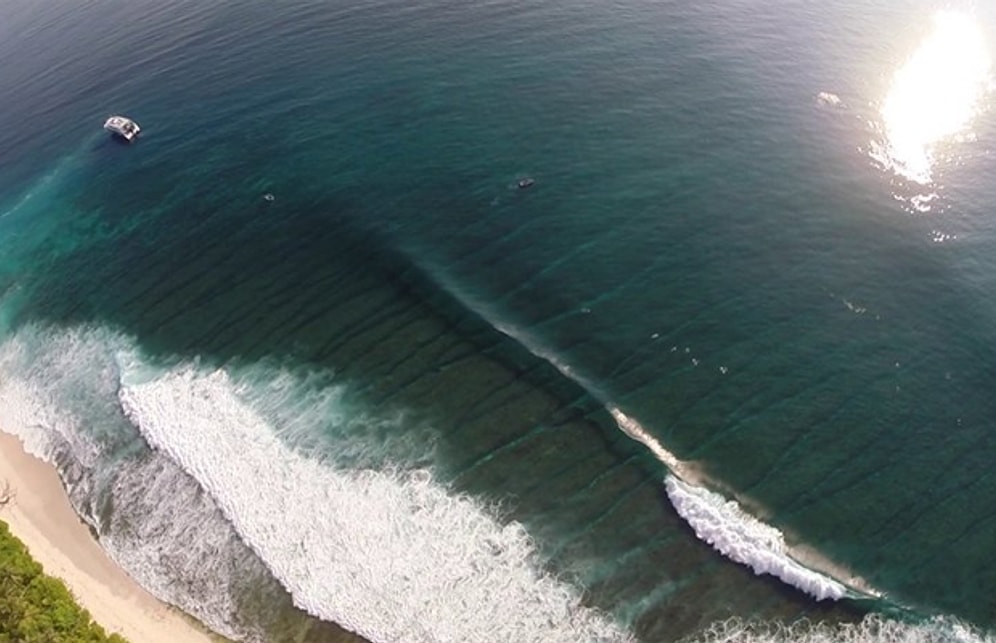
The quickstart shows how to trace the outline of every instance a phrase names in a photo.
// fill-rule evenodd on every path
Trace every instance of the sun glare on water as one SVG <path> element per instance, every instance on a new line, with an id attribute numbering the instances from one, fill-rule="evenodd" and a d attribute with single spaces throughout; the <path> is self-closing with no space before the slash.
<path id="1" fill-rule="evenodd" d="M 990 85 L 991 59 L 981 30 L 973 17 L 963 12 L 945 11 L 934 15 L 932 30 L 911 56 L 896 73 L 881 109 L 886 142 L 873 153 L 877 160 L 907 179 L 926 185 L 932 183 L 938 145 L 943 142 L 967 137 L 972 120 L 981 110 L 982 100 Z"/>

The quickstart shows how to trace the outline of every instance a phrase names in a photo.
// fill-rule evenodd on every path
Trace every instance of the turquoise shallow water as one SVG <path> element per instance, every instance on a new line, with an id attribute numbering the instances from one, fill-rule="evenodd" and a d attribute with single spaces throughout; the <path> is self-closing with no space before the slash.
<path id="1" fill-rule="evenodd" d="M 878 612 L 914 625 L 941 614 L 991 629 L 995 484 L 990 475 L 993 371 L 991 119 L 984 100 L 970 139 L 941 148 L 934 185 L 919 187 L 869 157 L 884 130 L 879 111 L 892 75 L 924 36 L 938 7 L 922 2 L 673 4 L 371 2 L 356 6 L 301 1 L 228 7 L 186 2 L 69 8 L 13 2 L 0 9 L 0 121 L 20 124 L 0 131 L 0 322 L 0 424 L 58 465 L 77 507 L 118 561 L 152 590 L 235 639 L 336 638 L 332 620 L 373 640 L 678 640 L 729 617 L 772 623 L 849 623 Z M 751 515 L 782 531 L 795 559 L 884 597 L 817 601 L 794 583 L 755 573 L 705 543 L 730 532 L 724 519 L 705 528 L 664 485 L 668 468 L 647 445 L 655 441 L 685 464 L 674 472 L 737 501 Z M 130 114 L 144 126 L 141 141 L 130 147 L 106 138 L 98 126 L 110 111 Z M 991 11 L 968 8 L 988 39 L 995 23 Z M 642 445 L 620 430 L 619 412 L 640 426 Z M 923 190 L 936 193 L 929 213 L 912 207 Z M 756 569 L 763 555 L 730 536 Z"/>

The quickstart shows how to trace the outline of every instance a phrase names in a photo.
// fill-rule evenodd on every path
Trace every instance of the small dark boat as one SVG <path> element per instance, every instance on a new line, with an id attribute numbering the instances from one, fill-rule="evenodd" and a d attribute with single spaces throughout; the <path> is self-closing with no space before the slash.
<path id="1" fill-rule="evenodd" d="M 519 189 L 525 189 L 530 187 L 535 184 L 535 180 L 530 177 L 525 177 L 518 180 L 517 185 Z"/>

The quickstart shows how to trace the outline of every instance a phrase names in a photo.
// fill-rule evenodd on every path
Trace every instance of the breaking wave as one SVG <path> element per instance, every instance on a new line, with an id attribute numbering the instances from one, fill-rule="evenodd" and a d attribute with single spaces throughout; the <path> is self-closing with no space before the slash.
<path id="1" fill-rule="evenodd" d="M 729 559 L 749 567 L 759 574 L 769 574 L 819 600 L 829 599 L 838 600 L 847 596 L 880 597 L 880 593 L 857 576 L 850 575 L 847 585 L 828 575 L 802 564 L 790 554 L 780 531 L 752 517 L 736 503 L 691 482 L 698 482 L 699 473 L 668 450 L 634 418 L 627 415 L 608 401 L 609 395 L 598 386 L 594 378 L 589 377 L 544 346 L 542 342 L 510 323 L 496 321 L 500 318 L 483 303 L 466 294 L 454 283 L 435 271 L 434 278 L 444 284 L 447 290 L 467 307 L 488 321 L 493 328 L 510 337 L 535 356 L 542 359 L 603 403 L 621 431 L 644 446 L 670 472 L 664 480 L 668 496 L 679 515 L 690 524 L 698 538 L 706 542 Z"/>
<path id="2" fill-rule="evenodd" d="M 343 458 L 330 451 L 338 439 L 320 439 L 331 427 L 318 424 L 307 441 L 307 414 L 317 413 L 334 423 L 345 407 L 342 390 L 311 391 L 289 373 L 262 366 L 226 370 L 202 367 L 196 361 L 161 367 L 146 360 L 132 340 L 102 328 L 61 330 L 28 326 L 0 345 L 0 426 L 18 435 L 31 451 L 57 465 L 76 506 L 114 558 L 153 593 L 200 618 L 213 629 L 239 640 L 263 640 L 263 634 L 246 626 L 239 614 L 239 598 L 272 573 L 301 609 L 378 641 L 628 641 L 633 637 L 600 611 L 583 605 L 579 590 L 547 574 L 522 524 L 497 520 L 488 506 L 468 496 L 453 493 L 435 482 L 431 470 L 398 464 L 380 469 L 364 466 L 379 460 L 358 445 L 379 440 L 375 423 L 366 422 L 367 432 L 352 427 Z M 407 444 L 389 438 L 384 464 Z M 341 468 L 339 461 L 352 462 L 357 468 Z"/>
<path id="3" fill-rule="evenodd" d="M 427 470 L 401 471 L 339 470 L 289 449 L 260 416 L 240 399 L 230 377 L 224 370 L 202 371 L 189 363 L 148 381 L 133 381 L 125 368 L 120 396 L 123 408 L 151 445 L 168 454 L 209 491 L 242 537 L 293 595 L 295 603 L 313 615 L 336 622 L 375 641 L 627 640 L 629 636 L 599 612 L 581 605 L 579 592 L 542 572 L 530 539 L 519 523 L 500 524 L 474 499 L 448 493 Z"/>
<path id="4" fill-rule="evenodd" d="M 0 346 L 0 426 L 18 435 L 31 451 L 57 464 L 77 510 L 95 529 L 104 548 L 145 587 L 235 640 L 268 640 L 256 620 L 246 619 L 243 597 L 252 585 L 289 590 L 296 605 L 321 618 L 335 621 L 375 641 L 632 641 L 632 635 L 604 614 L 582 604 L 579 590 L 545 573 L 528 534 L 519 523 L 503 523 L 481 502 L 445 489 L 427 469 L 402 466 L 373 469 L 360 463 L 387 462 L 406 445 L 398 443 L 380 460 L 356 449 L 364 440 L 383 439 L 372 417 L 343 444 L 355 468 L 343 468 L 329 447 L 338 440 L 305 439 L 308 413 L 342 419 L 347 392 L 265 366 L 217 370 L 190 361 L 161 368 L 144 359 L 133 341 L 107 330 L 24 327 Z M 671 501 L 700 537 L 731 558 L 822 597 L 838 598 L 850 591 L 845 585 L 794 562 L 779 532 L 745 514 L 730 500 L 671 475 L 664 481 Z M 981 643 L 992 640 L 951 618 L 910 624 L 873 615 L 854 625 L 718 622 L 692 639 L 697 642 L 781 643 L 934 642 Z M 614 410 L 629 435 L 651 439 L 637 422 Z M 694 475 L 675 458 L 676 469 Z M 305 448 L 285 442 L 289 435 Z"/>
<path id="5" fill-rule="evenodd" d="M 688 481 L 696 473 L 687 464 L 668 451 L 635 420 L 616 408 L 609 407 L 609 411 L 622 431 L 635 440 L 645 445 L 671 472 L 664 480 L 668 496 L 677 513 L 691 526 L 696 536 L 730 559 L 749 567 L 757 574 L 769 574 L 819 600 L 864 596 L 879 597 L 879 593 L 855 575 L 849 578 L 847 585 L 829 576 L 804 565 L 792 556 L 780 531 L 748 514 L 736 502 Z"/>
<path id="6" fill-rule="evenodd" d="M 114 353 L 121 339 L 100 331 L 80 329 L 64 332 L 27 327 L 0 345 L 0 428 L 17 436 L 31 454 L 56 465 L 75 510 L 95 532 L 101 545 L 128 573 L 155 596 L 184 610 L 217 632 L 236 640 L 263 641 L 259 613 L 251 621 L 243 618 L 238 596 L 252 588 L 280 589 L 256 556 L 240 541 L 211 498 L 174 463 L 162 454 L 150 450 L 121 412 L 115 396 L 119 385 Z"/>
<path id="7" fill-rule="evenodd" d="M 428 266 L 433 278 L 466 307 L 488 321 L 493 328 L 512 338 L 533 355 L 544 360 L 595 398 L 601 400 L 621 431 L 644 447 L 670 471 L 665 480 L 667 494 L 676 511 L 692 528 L 698 538 L 706 542 L 729 559 L 749 567 L 757 574 L 769 574 L 819 600 L 829 599 L 836 600 L 846 597 L 880 597 L 880 593 L 857 576 L 851 574 L 846 585 L 833 577 L 804 565 L 791 555 L 779 530 L 752 517 L 736 503 L 692 482 L 699 482 L 699 472 L 667 449 L 634 418 L 627 415 L 609 401 L 609 394 L 598 386 L 597 381 L 544 346 L 542 342 L 509 322 L 497 321 L 501 318 L 484 302 L 476 300 L 440 271 Z M 825 561 L 820 561 L 825 568 L 836 568 Z M 820 94 L 820 99 L 829 100 L 829 95 Z"/>
<path id="8" fill-rule="evenodd" d="M 859 623 L 835 625 L 817 624 L 804 620 L 788 625 L 767 622 L 761 623 L 746 622 L 736 619 L 716 623 L 686 643 L 915 643 L 993 643 L 991 637 L 955 619 L 940 617 L 927 620 L 921 623 L 906 623 L 885 618 L 879 615 L 870 615 Z"/>
<path id="9" fill-rule="evenodd" d="M 805 567 L 789 556 L 782 533 L 778 530 L 757 520 L 742 510 L 738 504 L 706 489 L 685 483 L 673 475 L 668 475 L 665 481 L 668 496 L 679 515 L 689 523 L 698 537 L 732 560 L 748 566 L 758 574 L 770 574 L 804 591 L 818 600 L 843 598 L 849 594 L 848 590 L 842 583 Z"/>

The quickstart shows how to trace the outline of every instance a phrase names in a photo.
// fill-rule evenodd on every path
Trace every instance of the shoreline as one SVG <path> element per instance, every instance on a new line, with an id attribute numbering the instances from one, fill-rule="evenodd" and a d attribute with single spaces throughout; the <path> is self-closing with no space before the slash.
<path id="1" fill-rule="evenodd" d="M 0 482 L 6 481 L 16 494 L 8 504 L 0 508 L 0 518 L 8 524 L 12 534 L 24 543 L 33 558 L 43 566 L 45 573 L 63 581 L 81 606 L 109 633 L 117 633 L 134 643 L 215 643 L 226 640 L 196 624 L 191 617 L 157 599 L 124 572 L 99 545 L 72 507 L 54 467 L 25 452 L 19 438 L 0 431 Z"/>

